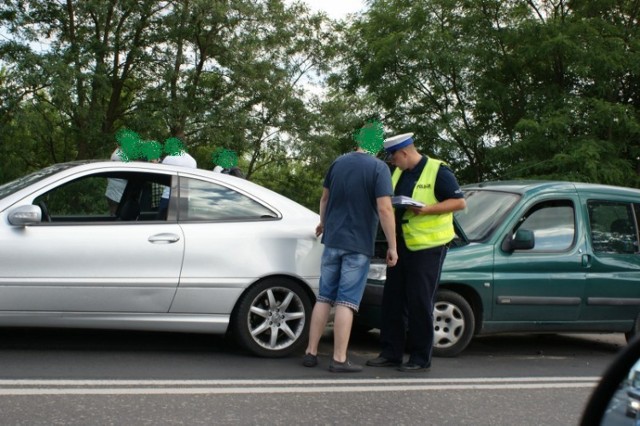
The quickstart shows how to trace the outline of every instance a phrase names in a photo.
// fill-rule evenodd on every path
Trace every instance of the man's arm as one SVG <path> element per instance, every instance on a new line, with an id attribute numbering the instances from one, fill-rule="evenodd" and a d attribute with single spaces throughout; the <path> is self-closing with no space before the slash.
<path id="1" fill-rule="evenodd" d="M 466 206 L 466 202 L 464 198 L 450 198 L 432 205 L 426 205 L 420 208 L 416 207 L 409 207 L 409 210 L 416 214 L 420 214 L 424 215 L 429 214 L 438 214 L 454 212 L 460 210 L 464 209 Z"/>
<path id="2" fill-rule="evenodd" d="M 395 219 L 390 196 L 377 197 L 377 208 L 381 226 L 386 238 L 388 246 L 386 258 L 387 264 L 389 266 L 395 266 L 398 260 L 395 227 Z"/>
<path id="3" fill-rule="evenodd" d="M 325 215 L 326 207 L 328 202 L 329 196 L 329 192 L 328 188 L 324 187 L 320 201 L 319 209 L 320 221 L 316 228 L 316 236 L 320 236 L 323 232 Z"/>

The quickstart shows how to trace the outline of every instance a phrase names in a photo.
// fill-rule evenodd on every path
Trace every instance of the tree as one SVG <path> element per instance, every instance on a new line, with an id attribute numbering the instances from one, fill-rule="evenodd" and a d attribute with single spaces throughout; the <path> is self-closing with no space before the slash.
<path id="1" fill-rule="evenodd" d="M 131 110 L 136 92 L 136 84 L 146 77 L 145 64 L 151 59 L 144 48 L 159 30 L 153 18 L 162 13 L 167 6 L 166 2 L 149 1 L 101 1 L 97 0 L 56 2 L 30 0 L 26 1 L 5 1 L 0 12 L 1 22 L 15 41 L 3 45 L 9 83 L 4 94 L 16 112 L 28 105 L 33 117 L 39 114 L 43 122 L 49 122 L 58 132 L 60 140 L 46 126 L 36 122 L 14 121 L 13 126 L 17 131 L 29 130 L 29 136 L 35 146 L 49 153 L 34 165 L 40 167 L 47 163 L 104 156 L 114 148 L 113 133 Z"/>
<path id="2" fill-rule="evenodd" d="M 344 63 L 351 64 L 335 80 L 343 90 L 353 93 L 362 88 L 373 94 L 387 125 L 397 132 L 414 131 L 424 151 L 448 161 L 463 182 L 519 177 L 569 179 L 638 186 L 637 138 L 638 132 L 637 95 L 638 67 L 637 6 L 636 2 L 600 0 L 594 2 L 490 0 L 373 0 L 369 11 L 348 29 Z"/>
<path id="3" fill-rule="evenodd" d="M 323 15 L 313 15 L 301 4 L 285 6 L 282 0 L 193 0 L 169 1 L 97 0 L 54 2 L 39 0 L 11 0 L 0 5 L 0 21 L 12 41 L 0 44 L 6 73 L 3 82 L 3 111 L 12 111 L 2 123 L 8 133 L 27 137 L 30 150 L 42 153 L 36 161 L 23 162 L 22 169 L 37 168 L 53 162 L 81 159 L 107 157 L 115 145 L 114 133 L 124 127 L 134 130 L 143 138 L 161 141 L 170 136 L 181 136 L 202 167 L 211 167 L 211 153 L 222 146 L 237 152 L 246 175 L 259 181 L 272 173 L 265 171 L 272 165 L 293 162 L 302 174 L 305 170 L 302 155 L 318 116 L 312 106 L 317 104 L 306 87 L 315 74 L 325 71 L 333 50 L 332 23 Z M 15 154 L 21 151 L 13 137 L 2 142 L 2 149 Z M 37 43 L 44 43 L 44 49 L 37 50 Z"/>
<path id="4" fill-rule="evenodd" d="M 514 48 L 514 55 L 523 59 L 521 83 L 528 95 L 522 114 L 513 127 L 515 144 L 510 147 L 504 160 L 512 166 L 505 168 L 504 177 L 531 177 L 551 179 L 564 179 L 634 186 L 639 185 L 638 172 L 637 140 L 638 134 L 637 93 L 633 88 L 638 77 L 637 34 L 634 23 L 637 19 L 637 7 L 628 2 L 591 1 L 586 8 L 576 2 L 537 2 L 529 1 L 529 5 L 537 20 L 523 28 L 520 46 L 533 46 L 525 50 Z"/>
<path id="5" fill-rule="evenodd" d="M 393 0 L 371 2 L 370 10 L 348 30 L 344 49 L 348 55 L 344 62 L 350 64 L 339 81 L 343 89 L 355 93 L 361 86 L 374 95 L 384 122 L 392 132 L 402 133 L 410 131 L 416 133 L 416 143 L 426 152 L 446 160 L 457 169 L 465 180 L 476 180 L 485 174 L 485 152 L 493 137 L 486 124 L 473 114 L 479 101 L 475 83 L 479 71 L 473 67 L 478 58 L 473 48 L 478 44 L 464 34 L 469 24 L 462 2 L 452 0 L 418 1 Z"/>

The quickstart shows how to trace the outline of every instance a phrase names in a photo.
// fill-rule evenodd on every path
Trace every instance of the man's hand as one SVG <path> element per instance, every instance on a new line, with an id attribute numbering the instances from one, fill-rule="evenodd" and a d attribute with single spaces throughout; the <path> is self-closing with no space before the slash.
<path id="1" fill-rule="evenodd" d="M 316 228 L 315 234 L 316 236 L 317 237 L 321 235 L 323 231 L 323 224 L 321 223 L 319 223 Z"/>
<path id="2" fill-rule="evenodd" d="M 428 206 L 424 205 L 426 206 L 418 207 L 412 206 L 408 207 L 408 211 L 409 210 L 415 214 L 418 215 L 424 215 L 428 214 Z"/>
<path id="3" fill-rule="evenodd" d="M 388 248 L 387 250 L 387 254 L 386 258 L 387 266 L 392 267 L 396 265 L 398 258 L 397 252 L 396 249 L 392 248 Z"/>

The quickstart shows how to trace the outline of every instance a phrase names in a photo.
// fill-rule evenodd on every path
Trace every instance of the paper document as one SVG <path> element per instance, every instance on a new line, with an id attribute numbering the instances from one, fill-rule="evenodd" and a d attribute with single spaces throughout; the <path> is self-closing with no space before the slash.
<path id="1" fill-rule="evenodd" d="M 410 206 L 419 207 L 423 207 L 425 203 L 418 201 L 406 196 L 393 196 L 392 199 L 392 205 L 395 207 L 406 207 Z"/>

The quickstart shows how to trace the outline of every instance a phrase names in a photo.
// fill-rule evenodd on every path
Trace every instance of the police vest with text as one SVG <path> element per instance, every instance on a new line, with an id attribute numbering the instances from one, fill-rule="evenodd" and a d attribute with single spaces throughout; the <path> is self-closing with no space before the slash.
<path id="1" fill-rule="evenodd" d="M 408 210 L 403 214 L 402 229 L 407 248 L 414 251 L 445 245 L 454 239 L 455 235 L 453 224 L 453 213 L 418 215 Z M 427 205 L 432 205 L 438 202 L 435 196 L 435 183 L 440 164 L 446 164 L 439 160 L 429 158 L 413 190 L 412 198 Z M 396 167 L 392 177 L 392 182 L 394 189 L 403 171 Z"/>

